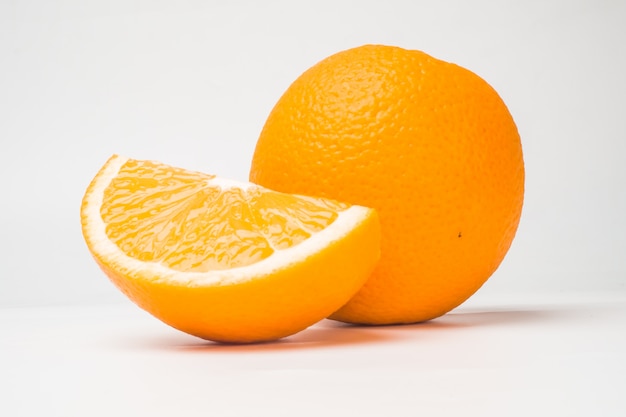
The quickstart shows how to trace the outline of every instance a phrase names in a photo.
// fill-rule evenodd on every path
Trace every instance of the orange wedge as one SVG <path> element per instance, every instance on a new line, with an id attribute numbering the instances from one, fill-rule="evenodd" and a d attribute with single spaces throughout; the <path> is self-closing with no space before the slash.
<path id="1" fill-rule="evenodd" d="M 87 246 L 100 267 L 117 287 L 140 307 L 174 328 L 205 339 L 224 342 L 245 343 L 276 340 L 300 331 L 328 316 L 344 305 L 363 285 L 373 270 L 379 257 L 380 235 L 378 216 L 373 209 L 324 199 L 275 192 L 254 184 L 223 179 L 216 176 L 169 166 L 158 162 L 137 160 L 115 155 L 108 160 L 93 179 L 84 196 L 81 209 L 82 230 Z"/>

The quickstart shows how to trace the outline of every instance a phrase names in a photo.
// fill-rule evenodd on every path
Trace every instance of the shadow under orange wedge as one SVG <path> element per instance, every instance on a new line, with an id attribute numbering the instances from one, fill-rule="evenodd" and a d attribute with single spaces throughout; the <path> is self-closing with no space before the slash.
<path id="1" fill-rule="evenodd" d="M 206 339 L 224 342 L 242 343 L 275 340 L 298 332 L 333 313 L 349 300 L 367 280 L 379 258 L 380 232 L 376 210 L 331 200 L 275 192 L 254 184 L 223 179 L 215 176 L 173 167 L 157 162 L 136 160 L 116 155 L 110 158 L 93 179 L 84 196 L 81 211 L 82 231 L 88 247 L 100 267 L 120 290 L 139 306 L 164 322 L 184 332 Z"/>

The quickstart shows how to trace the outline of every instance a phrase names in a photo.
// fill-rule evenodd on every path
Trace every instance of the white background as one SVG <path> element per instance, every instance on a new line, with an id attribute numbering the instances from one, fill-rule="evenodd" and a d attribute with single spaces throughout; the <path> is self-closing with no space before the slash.
<path id="1" fill-rule="evenodd" d="M 439 416 L 622 416 L 626 414 L 626 163 L 626 46 L 626 2 L 617 0 L 555 1 L 289 1 L 242 2 L 134 0 L 0 0 L 0 416 L 294 416 Z M 227 346 L 208 343 L 169 328 L 131 304 L 106 279 L 89 256 L 80 232 L 79 207 L 86 186 L 111 153 L 153 159 L 245 181 L 256 139 L 271 108 L 288 85 L 304 70 L 334 52 L 367 43 L 382 43 L 416 49 L 469 68 L 491 83 L 507 103 L 522 136 L 527 171 L 526 200 L 519 232 L 503 265 L 476 295 L 454 312 L 426 324 L 367 328 L 325 321 L 279 343 L 245 346 Z"/>
<path id="2" fill-rule="evenodd" d="M 482 291 L 552 291 L 624 287 L 626 280 L 626 162 L 625 106 L 626 88 L 626 3 L 622 1 L 390 1 L 230 2 L 228 6 L 214 1 L 85 1 L 1 0 L 0 5 L 0 177 L 1 184 L 0 225 L 2 244 L 0 268 L 0 306 L 77 303 L 117 302 L 121 297 L 94 265 L 83 242 L 79 222 L 79 204 L 87 184 L 111 153 L 150 159 L 245 180 L 258 134 L 275 101 L 302 71 L 334 52 L 367 43 L 382 43 L 416 49 L 469 68 L 490 82 L 505 100 L 518 125 L 523 142 L 527 172 L 526 201 L 518 235 L 506 260 Z"/>

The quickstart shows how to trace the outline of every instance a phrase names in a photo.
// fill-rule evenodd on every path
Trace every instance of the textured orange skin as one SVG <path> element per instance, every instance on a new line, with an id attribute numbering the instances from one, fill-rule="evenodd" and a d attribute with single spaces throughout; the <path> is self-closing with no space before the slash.
<path id="1" fill-rule="evenodd" d="M 351 301 L 331 317 L 341 321 L 377 324 L 420 322 L 443 315 L 470 297 L 497 269 L 511 245 L 519 223 L 524 196 L 524 165 L 520 138 L 514 121 L 501 98 L 483 79 L 462 67 L 441 61 L 421 52 L 392 47 L 367 45 L 338 53 L 320 62 L 301 75 L 287 90 L 272 110 L 258 139 L 250 171 L 250 181 L 280 191 L 326 197 L 376 208 L 380 216 L 383 236 L 381 259 L 373 275 Z"/>

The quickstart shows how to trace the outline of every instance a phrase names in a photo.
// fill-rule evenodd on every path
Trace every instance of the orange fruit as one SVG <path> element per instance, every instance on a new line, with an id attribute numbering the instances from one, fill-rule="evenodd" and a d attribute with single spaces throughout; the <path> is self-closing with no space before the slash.
<path id="1" fill-rule="evenodd" d="M 379 213 L 382 231 L 381 259 L 374 273 L 353 299 L 331 317 L 342 321 L 375 324 L 418 322 L 435 318 L 455 308 L 475 292 L 497 269 L 512 243 L 521 215 L 524 190 L 524 165 L 520 138 L 514 121 L 503 100 L 487 82 L 469 70 L 437 59 L 419 51 L 380 45 L 366 45 L 337 53 L 312 66 L 290 85 L 270 113 L 256 144 L 249 177 L 251 181 L 279 191 L 324 197 L 375 208 Z"/>
<path id="2" fill-rule="evenodd" d="M 87 245 L 98 264 L 117 287 L 139 306 L 169 325 L 195 336 L 222 342 L 255 342 L 279 339 L 304 329 L 334 312 L 352 297 L 369 276 L 379 256 L 380 236 L 378 217 L 375 210 L 325 199 L 278 193 L 253 184 L 234 181 L 153 162 L 113 156 L 106 162 L 86 190 L 81 207 L 82 230 Z"/>

